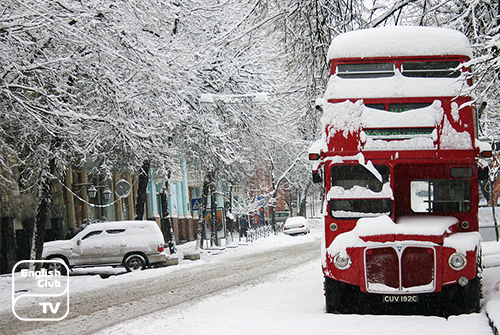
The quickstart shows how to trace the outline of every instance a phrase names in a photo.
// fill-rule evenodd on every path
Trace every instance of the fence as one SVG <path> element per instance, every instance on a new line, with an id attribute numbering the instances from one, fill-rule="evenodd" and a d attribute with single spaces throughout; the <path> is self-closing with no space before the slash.
<path id="1" fill-rule="evenodd" d="M 252 242 L 260 238 L 265 238 L 272 234 L 277 234 L 283 232 L 283 223 L 276 223 L 276 230 L 274 233 L 271 225 L 267 225 L 252 229 L 247 230 L 246 238 L 246 242 Z"/>

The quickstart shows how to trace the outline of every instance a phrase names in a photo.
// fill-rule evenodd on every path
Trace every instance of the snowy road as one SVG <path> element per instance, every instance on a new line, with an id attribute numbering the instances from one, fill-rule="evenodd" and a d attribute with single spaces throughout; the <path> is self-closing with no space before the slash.
<path id="1" fill-rule="evenodd" d="M 168 308 L 189 301 L 196 301 L 210 294 L 250 282 L 255 284 L 263 280 L 265 276 L 287 269 L 292 268 L 310 261 L 319 259 L 319 241 L 315 241 L 288 247 L 275 248 L 262 253 L 251 254 L 246 256 L 225 258 L 220 262 L 216 260 L 202 263 L 175 271 L 170 271 L 165 275 L 129 281 L 99 289 L 74 293 L 70 293 L 70 313 L 66 319 L 58 322 L 23 322 L 16 319 L 10 310 L 3 310 L 0 316 L 0 329 L 2 334 L 18 334 L 30 331 L 42 334 L 89 334 L 125 321 Z M 153 269 L 144 272 L 150 272 L 155 271 L 161 273 L 163 269 Z"/>
<path id="2" fill-rule="evenodd" d="M 457 316 L 447 319 L 436 317 L 404 316 L 338 315 L 324 313 L 323 278 L 320 265 L 320 231 L 304 236 L 293 237 L 281 235 L 259 240 L 249 245 L 227 250 L 219 255 L 207 255 L 200 261 L 191 262 L 185 261 L 179 266 L 150 270 L 102 279 L 98 276 L 71 276 L 70 315 L 61 322 L 23 322 L 14 318 L 9 306 L 0 306 L 0 334 L 6 334 L 159 334 L 191 335 L 196 334 L 281 334 L 325 334 L 330 333 L 356 335 L 378 334 L 475 335 L 493 334 L 485 313 Z M 491 268 L 485 270 L 486 287 L 490 295 L 495 293 L 499 284 L 500 268 Z M 4 287 L 0 278 L 0 294 L 9 289 L 5 279 Z"/>

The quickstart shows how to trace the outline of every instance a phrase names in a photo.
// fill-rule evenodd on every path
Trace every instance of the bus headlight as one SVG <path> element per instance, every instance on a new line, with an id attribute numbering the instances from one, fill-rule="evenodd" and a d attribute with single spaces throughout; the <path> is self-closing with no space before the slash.
<path id="1" fill-rule="evenodd" d="M 457 271 L 462 270 L 467 265 L 467 261 L 465 256 L 461 254 L 457 253 L 453 253 L 449 258 L 449 264 L 451 268 Z"/>
<path id="2" fill-rule="evenodd" d="M 334 265 L 340 270 L 344 270 L 349 268 L 352 262 L 350 256 L 346 253 L 342 254 L 337 254 L 334 259 Z"/>

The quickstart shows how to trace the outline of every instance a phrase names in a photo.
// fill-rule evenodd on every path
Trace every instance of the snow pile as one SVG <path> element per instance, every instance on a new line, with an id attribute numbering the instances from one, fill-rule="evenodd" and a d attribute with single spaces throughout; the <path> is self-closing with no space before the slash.
<path id="1" fill-rule="evenodd" d="M 389 183 L 384 183 L 381 192 L 375 192 L 368 188 L 361 186 L 357 185 L 347 190 L 340 186 L 335 186 L 331 188 L 327 195 L 327 200 L 334 199 L 363 199 L 384 198 L 393 199 L 393 195 L 392 190 Z"/>
<path id="2" fill-rule="evenodd" d="M 482 242 L 483 256 L 483 263 L 486 268 L 483 270 L 482 281 L 482 287 L 485 304 L 483 308 L 494 326 L 498 328 L 500 325 L 500 243 L 495 241 Z"/>
<path id="3" fill-rule="evenodd" d="M 314 142 L 313 143 L 310 147 L 309 150 L 309 154 L 321 154 L 322 152 L 326 152 L 328 151 L 326 143 L 324 139 L 320 140 L 318 140 Z M 319 158 L 318 160 L 312 161 L 312 170 L 315 171 L 320 167 L 321 161 Z"/>
<path id="4" fill-rule="evenodd" d="M 472 149 L 472 142 L 471 135 L 467 132 L 459 132 L 454 129 L 447 117 L 445 118 L 440 139 L 440 149 Z"/>
<path id="5" fill-rule="evenodd" d="M 365 106 L 365 108 L 362 113 L 362 123 L 364 128 L 386 128 L 389 124 L 391 128 L 412 127 L 434 127 L 442 120 L 443 114 L 442 104 L 440 100 L 435 100 L 431 106 L 412 110 L 405 111 L 400 113 L 391 112 L 370 108 Z"/>
<path id="6" fill-rule="evenodd" d="M 322 151 L 326 151 L 327 149 L 326 144 L 324 141 L 318 140 L 314 142 L 313 143 L 310 147 L 309 150 L 310 155 L 311 154 L 318 154 Z"/>
<path id="7" fill-rule="evenodd" d="M 473 144 L 470 133 L 466 131 L 459 131 L 454 128 L 449 120 L 449 116 L 445 116 L 440 100 L 435 100 L 430 106 L 406 111 L 399 113 L 374 109 L 365 106 L 362 100 L 354 102 L 347 100 L 340 103 L 325 103 L 322 124 L 328 135 L 327 142 L 332 141 L 336 133 L 340 132 L 346 138 L 350 135 L 359 133 L 359 141 L 363 144 L 362 149 L 371 151 L 380 150 L 437 150 L 438 128 L 440 139 L 440 149 L 471 150 Z M 379 135 L 369 135 L 362 129 L 385 129 L 390 130 L 400 128 L 434 128 L 431 134 L 400 134 L 390 135 L 381 139 Z M 452 106 L 451 119 L 459 120 L 459 108 L 455 102 Z M 326 149 L 325 139 L 314 144 L 313 148 L 317 151 Z"/>
<path id="8" fill-rule="evenodd" d="M 472 50 L 469 44 L 467 37 L 459 31 L 449 29 L 432 27 L 402 26 L 393 26 L 359 30 L 342 34 L 333 39 L 328 52 L 328 60 L 339 58 L 359 58 L 378 57 L 421 56 L 460 55 L 472 57 Z"/>
<path id="9" fill-rule="evenodd" d="M 400 151 L 405 150 L 431 150 L 436 149 L 435 143 L 432 137 L 425 137 L 421 136 L 423 137 L 419 137 L 401 140 L 395 140 L 389 141 L 366 138 L 366 142 L 363 146 L 364 150 L 372 151 L 391 150 L 396 150 Z"/>
<path id="10" fill-rule="evenodd" d="M 383 129 L 390 125 L 390 128 L 416 128 L 420 127 L 431 128 L 436 128 L 442 119 L 444 112 L 441 106 L 441 101 L 435 100 L 431 106 L 397 113 L 379 110 L 367 107 L 366 106 L 362 114 L 362 123 L 364 128 L 379 128 Z M 361 140 L 364 144 L 364 150 L 429 150 L 436 149 L 437 132 L 435 130 L 429 135 L 412 135 L 412 138 L 404 138 L 409 136 L 401 136 L 404 139 L 388 141 L 380 139 L 372 138 L 363 131 L 360 136 Z M 391 136 L 391 138 L 397 139 L 397 136 Z"/>
<path id="11" fill-rule="evenodd" d="M 484 297 L 483 312 L 445 318 L 437 317 L 382 315 L 339 315 L 326 313 L 323 291 L 323 277 L 318 258 L 289 270 L 243 282 L 231 289 L 220 290 L 216 293 L 144 316 L 128 320 L 109 328 L 102 330 L 99 334 L 195 334 L 212 334 L 216 335 L 233 334 L 328 334 L 334 329 L 336 334 L 369 335 L 387 334 L 430 335 L 452 334 L 456 335 L 485 334 L 492 334 L 484 310 L 496 324 L 500 324 L 500 267 L 486 268 L 483 273 L 483 287 Z M 286 245 L 292 248 L 297 244 L 318 239 L 322 234 L 316 230 L 311 235 L 292 237 L 282 235 L 274 236 L 212 256 L 205 255 L 200 261 L 182 261 L 179 266 L 129 273 L 104 279 L 96 275 L 74 276 L 70 277 L 70 286 L 73 293 L 96 289 L 107 290 L 112 289 L 113 285 L 131 281 L 141 282 L 145 278 L 153 277 L 167 281 L 171 272 L 202 266 L 210 263 L 214 266 L 230 258 L 261 252 Z M 11 278 L 7 276 L 0 276 L 0 299 L 5 302 L 0 308 L 7 312 L 10 308 L 11 290 Z M 491 208 L 485 208 L 483 225 L 491 225 L 491 218 L 485 217 L 491 212 Z M 498 242 L 487 242 L 485 248 L 500 251 Z M 91 325 L 95 322 L 91 315 L 78 317 Z M 44 326 L 30 333 L 42 334 L 47 332 Z M 192 245 L 179 245 L 179 249 L 192 249 Z M 118 306 L 102 312 L 111 315 Z M 78 333 L 80 328 L 74 328 L 74 332 Z M 226 274 L 221 271 L 221 279 Z M 268 262 L 276 262 L 271 258 Z"/>
<path id="12" fill-rule="evenodd" d="M 494 238 L 492 241 L 486 241 L 482 242 L 482 254 L 483 266 L 486 267 L 500 267 L 500 243 L 497 243 Z M 483 240 L 487 240 L 487 237 L 484 239 Z"/>
<path id="13" fill-rule="evenodd" d="M 323 274 L 314 260 L 292 270 L 286 271 L 260 280 L 256 283 L 243 283 L 237 288 L 192 303 L 134 319 L 101 331 L 98 335 L 127 334 L 155 334 L 160 333 L 182 335 L 202 334 L 207 335 L 252 335 L 256 334 L 273 335 L 316 335 L 325 334 L 378 335 L 382 334 L 429 335 L 451 334 L 455 335 L 492 334 L 484 313 L 458 316 L 452 316 L 447 319 L 439 317 L 380 315 L 342 315 L 325 313 L 323 290 Z"/>
<path id="14" fill-rule="evenodd" d="M 456 251 L 465 255 L 467 251 L 475 250 L 475 249 L 480 243 L 482 238 L 479 232 L 465 232 L 461 233 L 458 233 L 450 236 L 444 239 L 443 244 L 444 247 L 454 248 Z"/>
<path id="15" fill-rule="evenodd" d="M 491 144 L 485 141 L 477 139 L 475 139 L 475 147 L 479 149 L 481 151 L 479 152 L 488 151 L 492 151 L 492 149 Z"/>

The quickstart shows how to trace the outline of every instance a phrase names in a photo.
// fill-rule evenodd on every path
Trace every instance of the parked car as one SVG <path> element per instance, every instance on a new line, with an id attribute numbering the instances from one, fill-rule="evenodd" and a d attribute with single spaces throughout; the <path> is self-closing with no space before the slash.
<path id="1" fill-rule="evenodd" d="M 284 233 L 288 235 L 291 235 L 306 234 L 310 232 L 310 229 L 307 221 L 305 217 L 299 216 L 297 217 L 293 217 L 289 218 L 285 221 L 284 228 Z"/>
<path id="2" fill-rule="evenodd" d="M 152 221 L 116 221 L 90 224 L 70 239 L 47 242 L 43 245 L 42 259 L 56 259 L 63 260 L 69 268 L 102 265 L 123 266 L 130 272 L 166 262 L 166 255 L 164 251 L 164 238 L 157 224 Z M 64 266 L 57 263 L 46 263 L 50 270 L 56 269 L 64 273 Z"/>

